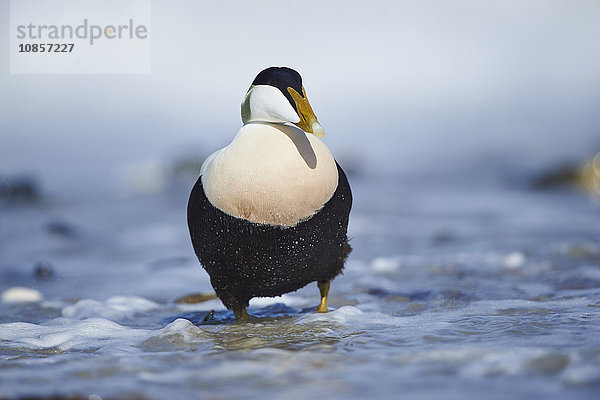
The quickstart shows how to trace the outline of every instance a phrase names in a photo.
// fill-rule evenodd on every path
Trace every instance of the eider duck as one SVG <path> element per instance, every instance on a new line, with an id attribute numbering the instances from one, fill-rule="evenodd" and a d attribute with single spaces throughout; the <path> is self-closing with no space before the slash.
<path id="1" fill-rule="evenodd" d="M 346 175 L 319 137 L 324 137 L 324 129 L 319 123 L 310 105 L 299 72 L 287 67 L 270 67 L 260 72 L 253 81 L 241 105 L 243 126 L 229 145 L 210 155 L 201 166 L 200 175 L 191 192 L 188 204 L 188 226 L 194 250 L 200 262 L 210 276 L 212 286 L 224 305 L 233 312 L 238 321 L 248 319 L 246 309 L 252 297 L 275 297 L 301 288 L 312 282 L 317 281 L 321 297 L 317 312 L 327 312 L 327 297 L 331 281 L 341 272 L 351 248 L 348 243 L 347 228 L 352 201 L 352 195 Z"/>

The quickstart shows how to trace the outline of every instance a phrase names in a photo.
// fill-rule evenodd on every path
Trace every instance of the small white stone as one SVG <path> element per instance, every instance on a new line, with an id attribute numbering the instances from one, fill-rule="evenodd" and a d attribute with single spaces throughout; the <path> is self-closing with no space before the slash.
<path id="1" fill-rule="evenodd" d="M 38 302 L 42 300 L 42 293 L 37 290 L 29 288 L 23 287 L 14 287 L 9 289 L 8 289 L 2 293 L 1 300 L 4 302 Z"/>
<path id="2" fill-rule="evenodd" d="M 376 257 L 371 261 L 370 268 L 374 271 L 384 273 L 391 273 L 396 271 L 400 268 L 401 264 L 400 257 Z"/>
<path id="3" fill-rule="evenodd" d="M 519 268 L 524 264 L 525 260 L 525 256 L 522 252 L 516 251 L 515 251 L 506 255 L 503 260 L 503 263 L 505 267 L 511 269 L 515 269 Z"/>

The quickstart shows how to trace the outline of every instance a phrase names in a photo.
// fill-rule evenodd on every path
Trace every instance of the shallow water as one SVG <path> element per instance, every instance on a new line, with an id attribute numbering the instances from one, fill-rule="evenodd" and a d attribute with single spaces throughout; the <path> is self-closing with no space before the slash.
<path id="1" fill-rule="evenodd" d="M 600 393 L 600 218 L 598 206 L 574 190 L 535 191 L 522 184 L 512 184 L 500 174 L 494 179 L 410 179 L 405 176 L 350 176 L 355 198 L 350 229 L 354 250 L 343 274 L 333 282 L 329 314 L 314 314 L 318 298 L 316 284 L 275 299 L 254 299 L 249 310 L 252 322 L 238 325 L 217 299 L 191 305 L 174 302 L 186 294 L 212 292 L 207 275 L 195 260 L 185 225 L 185 205 L 192 179 L 175 180 L 161 193 L 120 197 L 70 199 L 52 193 L 36 204 L 0 207 L 0 293 L 18 285 L 36 289 L 43 297 L 40 302 L 0 302 L 0 397 L 68 395 L 153 399 L 176 398 L 328 398 L 403 397 L 419 399 L 510 398 L 593 399 Z"/>

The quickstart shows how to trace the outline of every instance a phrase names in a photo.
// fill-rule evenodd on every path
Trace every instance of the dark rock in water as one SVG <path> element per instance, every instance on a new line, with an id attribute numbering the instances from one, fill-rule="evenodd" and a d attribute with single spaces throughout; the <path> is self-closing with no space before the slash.
<path id="1" fill-rule="evenodd" d="M 34 273 L 36 278 L 39 279 L 46 280 L 44 279 L 49 279 L 54 277 L 54 270 L 51 264 L 45 261 L 39 261 L 34 267 Z"/>
<path id="2" fill-rule="evenodd" d="M 591 196 L 595 198 L 600 199 L 600 151 L 595 156 L 582 167 L 581 171 L 580 184 L 587 193 Z"/>
<path id="3" fill-rule="evenodd" d="M 529 360 L 527 363 L 529 367 L 542 373 L 548 375 L 554 375 L 563 370 L 569 363 L 570 359 L 568 355 L 554 353 L 556 354 L 547 354 L 539 356 Z"/>
<path id="4" fill-rule="evenodd" d="M 41 199 L 40 191 L 37 183 L 34 178 L 25 176 L 22 177 L 0 178 L 0 205 L 4 204 L 9 205 L 26 205 L 38 203 Z"/>
<path id="5" fill-rule="evenodd" d="M 600 263 L 600 249 L 592 244 L 585 243 L 575 245 L 568 249 L 567 253 L 570 258 L 581 260 L 587 260 L 596 263 Z"/>
<path id="6" fill-rule="evenodd" d="M 533 188 L 542 190 L 551 189 L 567 186 L 577 187 L 593 198 L 600 198 L 600 152 L 590 159 L 581 165 L 569 164 L 564 164 L 541 175 L 533 181 Z"/>
<path id="7" fill-rule="evenodd" d="M 202 322 L 207 323 L 207 322 L 211 322 L 215 320 L 215 314 L 214 310 L 211 310 L 203 317 Z"/>
<path id="8" fill-rule="evenodd" d="M 376 297 L 385 299 L 387 301 L 394 301 L 407 302 L 411 300 L 407 295 L 396 292 L 391 292 L 387 290 L 379 288 L 372 288 L 367 291 L 368 294 Z"/>
<path id="9" fill-rule="evenodd" d="M 388 300 L 393 301 L 399 301 L 403 302 L 430 299 L 432 292 L 428 290 L 417 290 L 411 293 L 404 293 L 394 292 L 379 288 L 373 288 L 368 290 L 368 294 Z"/>
<path id="10" fill-rule="evenodd" d="M 542 190 L 553 189 L 559 187 L 570 185 L 576 185 L 579 179 L 579 169 L 577 165 L 569 164 L 563 164 L 542 174 L 533 180 L 532 185 L 534 189 Z"/>
<path id="11" fill-rule="evenodd" d="M 455 240 L 455 236 L 454 235 L 451 231 L 447 230 L 443 230 L 436 232 L 433 236 L 433 242 L 436 244 L 440 244 L 449 243 Z"/>
<path id="12" fill-rule="evenodd" d="M 440 292 L 441 297 L 445 300 L 464 301 L 469 301 L 473 299 L 473 296 L 467 293 L 454 289 L 445 289 Z"/>
<path id="13" fill-rule="evenodd" d="M 228 310 L 215 312 L 213 309 L 209 311 L 197 311 L 181 313 L 174 317 L 170 317 L 162 320 L 160 324 L 164 326 L 170 324 L 178 318 L 186 319 L 196 326 L 203 325 L 213 325 L 228 324 L 234 322 L 235 320 L 232 312 Z"/>
<path id="14" fill-rule="evenodd" d="M 367 293 L 370 295 L 378 297 L 384 297 L 390 295 L 390 292 L 387 290 L 380 288 L 372 288 L 367 291 Z"/>
<path id="15" fill-rule="evenodd" d="M 47 223 L 45 227 L 48 232 L 53 235 L 59 236 L 64 238 L 73 239 L 77 236 L 77 232 L 75 228 L 67 222 L 61 221 L 52 221 Z"/>
<path id="16" fill-rule="evenodd" d="M 432 292 L 429 290 L 416 290 L 409 294 L 408 293 L 408 297 L 409 297 L 411 301 L 418 300 L 426 300 L 432 297 Z"/>

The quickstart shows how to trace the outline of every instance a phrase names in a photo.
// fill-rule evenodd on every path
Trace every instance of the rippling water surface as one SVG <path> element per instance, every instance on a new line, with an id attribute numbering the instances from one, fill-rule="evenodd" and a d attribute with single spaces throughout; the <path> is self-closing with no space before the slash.
<path id="1" fill-rule="evenodd" d="M 316 284 L 275 299 L 254 299 L 249 310 L 252 322 L 238 325 L 216 298 L 193 304 L 177 303 L 177 298 L 194 293 L 212 293 L 208 277 L 195 260 L 186 229 L 185 206 L 192 180 L 177 181 L 159 193 L 121 197 L 70 199 L 53 193 L 34 204 L 7 204 L 0 208 L 0 289 L 5 299 L 0 305 L 0 398 L 64 395 L 151 399 L 180 398 L 395 398 L 437 399 L 498 398 L 596 399 L 600 391 L 600 209 L 575 190 L 537 191 L 502 180 L 448 180 L 366 175 L 350 177 L 356 199 L 349 229 L 354 249 L 343 275 L 333 281 L 329 314 L 314 314 L 319 299 Z M 31 287 L 43 295 L 40 301 L 11 301 L 10 287 Z"/>

